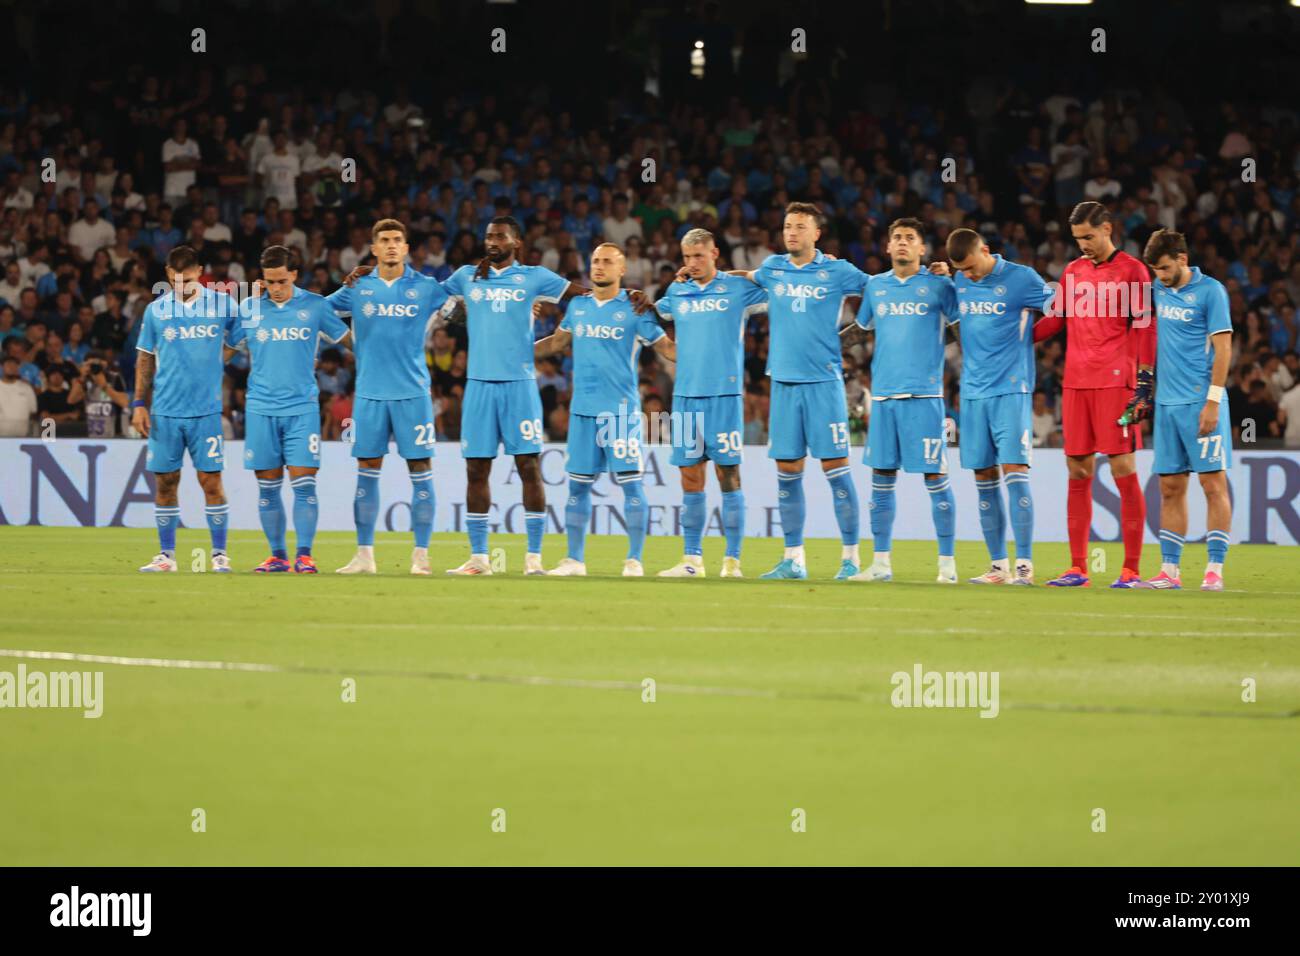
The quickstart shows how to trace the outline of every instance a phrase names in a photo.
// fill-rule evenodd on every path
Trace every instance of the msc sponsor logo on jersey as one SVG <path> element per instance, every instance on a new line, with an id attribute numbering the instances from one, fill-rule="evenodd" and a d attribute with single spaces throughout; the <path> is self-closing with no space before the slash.
<path id="1" fill-rule="evenodd" d="M 170 342 L 177 339 L 186 340 L 220 338 L 220 325 L 214 324 L 212 325 L 175 326 L 168 326 L 163 333 L 165 339 Z"/>
<path id="2" fill-rule="evenodd" d="M 895 316 L 912 315 L 928 315 L 929 307 L 928 303 L 906 301 L 908 302 L 898 302 L 878 303 L 876 310 L 877 315 L 882 316 L 891 315 Z"/>
<path id="3" fill-rule="evenodd" d="M 623 338 L 626 328 L 619 326 L 597 325 L 582 323 L 575 323 L 573 333 L 575 337 L 597 338 L 619 340 Z"/>
<path id="4" fill-rule="evenodd" d="M 258 342 L 263 343 L 270 341 L 308 341 L 311 337 L 311 330 L 297 327 L 290 327 L 286 328 L 259 329 L 255 336 Z"/>
<path id="5" fill-rule="evenodd" d="M 793 298 L 811 298 L 817 300 L 824 300 L 828 294 L 828 290 L 824 287 L 807 284 L 787 283 L 778 282 L 774 288 L 775 295 Z"/>
<path id="6" fill-rule="evenodd" d="M 469 298 L 475 302 L 484 301 L 494 302 L 509 301 L 522 302 L 526 300 L 526 290 L 520 289 L 483 287 L 476 285 L 469 294 Z M 522 281 L 521 275 L 518 281 Z"/>
<path id="7" fill-rule="evenodd" d="M 1162 303 L 1157 305 L 1157 314 L 1159 318 L 1173 320 L 1183 322 L 1188 322 L 1192 320 L 1195 313 L 1195 309 L 1190 307 L 1180 307 Z"/>
<path id="8" fill-rule="evenodd" d="M 361 310 L 364 315 L 368 317 L 375 315 L 394 317 L 416 317 L 419 313 L 419 305 L 381 304 L 367 303 Z"/>
<path id="9" fill-rule="evenodd" d="M 724 311 L 731 307 L 728 298 L 705 298 L 683 299 L 678 302 L 676 310 L 679 315 L 686 315 L 692 313 L 700 313 Z"/>
<path id="10" fill-rule="evenodd" d="M 999 301 L 961 301 L 959 311 L 964 315 L 1002 315 L 1006 313 L 1006 303 Z"/>

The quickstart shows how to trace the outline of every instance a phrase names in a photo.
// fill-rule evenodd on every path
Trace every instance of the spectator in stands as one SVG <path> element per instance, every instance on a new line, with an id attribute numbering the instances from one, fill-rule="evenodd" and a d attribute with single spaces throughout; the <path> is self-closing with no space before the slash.
<path id="1" fill-rule="evenodd" d="M 14 354 L 6 353 L 3 358 L 0 381 L 0 437 L 24 437 L 29 434 L 32 420 L 38 410 L 38 401 L 36 393 L 32 386 L 19 375 L 20 361 Z"/>

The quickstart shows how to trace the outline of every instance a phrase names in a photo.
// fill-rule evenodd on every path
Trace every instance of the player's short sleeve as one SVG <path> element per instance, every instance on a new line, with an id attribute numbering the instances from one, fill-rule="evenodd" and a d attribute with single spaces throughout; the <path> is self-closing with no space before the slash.
<path id="1" fill-rule="evenodd" d="M 1232 326 L 1228 296 L 1225 288 L 1221 283 L 1215 282 L 1212 287 L 1206 306 L 1207 331 L 1210 335 L 1232 331 Z"/>
<path id="2" fill-rule="evenodd" d="M 442 285 L 444 291 L 449 298 L 464 298 L 466 294 L 466 284 L 471 274 L 469 266 L 462 266 L 453 273 Z"/>
<path id="3" fill-rule="evenodd" d="M 940 277 L 942 281 L 938 284 L 941 311 L 946 320 L 946 324 L 950 326 L 956 324 L 960 321 L 960 314 L 957 302 L 956 287 L 952 280 L 946 277 Z"/>
<path id="4" fill-rule="evenodd" d="M 675 297 L 671 291 L 666 291 L 654 304 L 655 311 L 666 321 L 675 321 L 675 313 L 674 309 L 675 301 Z M 752 283 L 744 283 L 749 287 Z"/>
<path id="5" fill-rule="evenodd" d="M 636 333 L 639 339 L 645 344 L 653 344 L 665 336 L 665 331 L 655 319 L 653 315 L 648 312 L 637 317 Z"/>
<path id="6" fill-rule="evenodd" d="M 239 315 L 228 328 L 226 334 L 226 344 L 231 348 L 239 348 L 245 344 L 247 337 L 247 326 L 253 320 L 249 317 L 250 311 L 247 305 L 248 299 L 240 303 Z"/>
<path id="7" fill-rule="evenodd" d="M 773 255 L 764 260 L 757 270 L 754 271 L 753 279 L 759 286 L 765 288 L 773 281 L 772 274 L 777 257 Z"/>
<path id="8" fill-rule="evenodd" d="M 227 344 L 231 344 L 233 333 L 242 325 L 241 304 L 230 296 L 223 293 L 218 293 L 216 301 L 218 315 L 223 317 L 223 336 Z"/>
<path id="9" fill-rule="evenodd" d="M 841 294 L 849 296 L 863 295 L 869 277 L 852 263 L 845 260 L 836 260 L 837 278 Z"/>
<path id="10" fill-rule="evenodd" d="M 318 303 L 318 323 L 319 333 L 332 343 L 338 343 L 349 331 L 348 325 L 340 319 L 328 302 Z"/>
<path id="11" fill-rule="evenodd" d="M 137 342 L 137 349 L 151 354 L 155 353 L 157 345 L 157 315 L 158 303 L 162 300 L 156 300 L 145 309 L 141 324 L 141 330 Z"/>
<path id="12" fill-rule="evenodd" d="M 573 310 L 566 310 L 558 326 L 558 328 L 568 332 L 572 332 L 574 327 L 573 314 Z"/>
<path id="13" fill-rule="evenodd" d="M 334 292 L 325 297 L 326 301 L 337 314 L 351 314 L 353 309 L 352 302 L 352 288 L 344 285 Z"/>
<path id="14" fill-rule="evenodd" d="M 856 325 L 865 330 L 871 330 L 874 323 L 874 308 L 870 300 L 869 292 L 870 288 L 870 276 L 863 290 L 863 296 L 854 320 Z"/>
<path id="15" fill-rule="evenodd" d="M 1052 285 L 1032 270 L 1026 269 L 1021 273 L 1022 279 L 1022 286 L 1019 301 L 1020 308 L 1047 312 L 1056 294 L 1055 290 Z"/>
<path id="16" fill-rule="evenodd" d="M 442 282 L 430 276 L 424 276 L 424 280 L 426 284 L 424 288 L 429 298 L 429 309 L 434 313 L 444 306 L 450 297 L 447 290 Z"/>
<path id="17" fill-rule="evenodd" d="M 533 280 L 532 287 L 533 298 L 545 302 L 560 302 L 569 284 L 568 280 L 543 267 L 535 267 L 532 276 Z"/>

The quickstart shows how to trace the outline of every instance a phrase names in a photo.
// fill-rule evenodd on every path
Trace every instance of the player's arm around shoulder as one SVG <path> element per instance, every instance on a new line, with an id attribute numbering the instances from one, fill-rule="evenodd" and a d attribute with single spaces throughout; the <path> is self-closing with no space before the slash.
<path id="1" fill-rule="evenodd" d="M 551 334 L 537 341 L 534 347 L 534 359 L 540 359 L 566 351 L 570 346 L 572 339 L 572 333 L 562 325 Z"/>

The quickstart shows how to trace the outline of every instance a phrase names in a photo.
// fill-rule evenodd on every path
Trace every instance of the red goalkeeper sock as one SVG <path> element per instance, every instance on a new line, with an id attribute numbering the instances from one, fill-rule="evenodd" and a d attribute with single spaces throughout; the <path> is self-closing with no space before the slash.
<path id="1" fill-rule="evenodd" d="M 1124 567 L 1136 572 L 1140 571 L 1140 564 L 1146 518 L 1146 505 L 1138 475 L 1134 473 L 1123 477 L 1116 477 L 1115 481 L 1121 497 L 1121 525 L 1125 556 Z"/>
<path id="2" fill-rule="evenodd" d="M 1092 512 L 1092 478 L 1075 479 L 1071 478 L 1068 483 L 1067 522 L 1072 565 L 1087 573 L 1087 558 Z"/>

